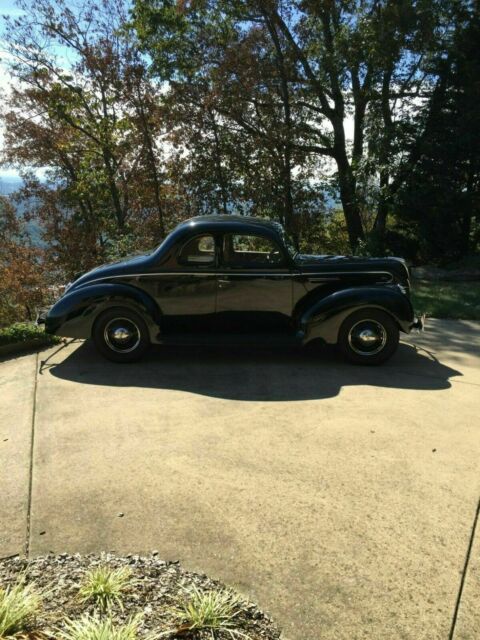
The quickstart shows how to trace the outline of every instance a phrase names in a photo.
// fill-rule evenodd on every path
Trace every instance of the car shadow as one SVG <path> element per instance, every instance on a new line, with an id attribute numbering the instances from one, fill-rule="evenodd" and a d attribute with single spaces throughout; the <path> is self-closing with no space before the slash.
<path id="1" fill-rule="evenodd" d="M 263 348 L 171 347 L 157 346 L 140 362 L 123 365 L 115 364 L 101 358 L 95 350 L 90 340 L 82 344 L 66 357 L 61 350 L 57 350 L 41 363 L 40 373 L 82 384 L 116 387 L 139 387 L 182 391 L 219 398 L 246 401 L 293 401 L 330 398 L 337 396 L 343 386 L 366 385 L 388 388 L 437 391 L 451 388 L 450 378 L 463 375 L 460 372 L 441 363 L 429 352 L 409 344 L 401 344 L 397 353 L 387 364 L 379 367 L 360 367 L 343 362 L 335 349 L 315 346 L 302 349 L 275 350 Z"/>

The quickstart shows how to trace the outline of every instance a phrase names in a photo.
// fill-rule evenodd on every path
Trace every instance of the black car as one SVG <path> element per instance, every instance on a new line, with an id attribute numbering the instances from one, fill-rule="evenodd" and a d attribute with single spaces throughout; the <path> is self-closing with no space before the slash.
<path id="1" fill-rule="evenodd" d="M 106 357 L 117 362 L 131 362 L 141 357 L 151 344 L 295 344 L 304 345 L 314 340 L 337 345 L 345 356 L 354 363 L 379 364 L 391 357 L 398 345 L 400 331 L 407 332 L 423 323 L 415 318 L 409 296 L 409 273 L 405 261 L 399 258 L 371 258 L 298 254 L 280 223 L 247 216 L 217 215 L 196 217 L 180 224 L 153 253 L 97 268 L 83 275 L 67 287 L 64 294 L 40 321 L 45 323 L 47 333 L 76 338 L 93 338 L 98 350 Z"/>

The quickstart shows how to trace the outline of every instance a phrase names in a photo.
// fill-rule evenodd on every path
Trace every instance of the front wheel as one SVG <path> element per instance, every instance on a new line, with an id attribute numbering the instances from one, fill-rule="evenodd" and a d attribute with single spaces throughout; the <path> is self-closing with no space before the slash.
<path id="1" fill-rule="evenodd" d="M 338 346 L 345 357 L 352 363 L 368 365 L 378 365 L 383 363 L 395 353 L 399 342 L 399 329 L 394 319 L 386 313 L 377 309 L 366 309 L 353 313 L 344 320 L 339 331 Z"/>
<path id="2" fill-rule="evenodd" d="M 99 316 L 95 323 L 92 334 L 96 347 L 103 356 L 112 361 L 122 363 L 133 362 L 140 359 L 148 349 L 150 343 L 148 329 L 145 322 L 137 313 L 126 308 L 115 308 L 106 311 Z"/>

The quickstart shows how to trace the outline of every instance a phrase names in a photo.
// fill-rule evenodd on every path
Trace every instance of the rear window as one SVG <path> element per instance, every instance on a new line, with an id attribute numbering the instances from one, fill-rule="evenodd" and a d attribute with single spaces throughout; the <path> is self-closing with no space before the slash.
<path id="1" fill-rule="evenodd" d="M 178 256 L 178 262 L 183 265 L 189 265 L 201 267 L 215 265 L 215 240 L 213 236 L 209 235 L 204 235 L 202 236 L 198 236 L 188 241 L 181 249 Z"/>

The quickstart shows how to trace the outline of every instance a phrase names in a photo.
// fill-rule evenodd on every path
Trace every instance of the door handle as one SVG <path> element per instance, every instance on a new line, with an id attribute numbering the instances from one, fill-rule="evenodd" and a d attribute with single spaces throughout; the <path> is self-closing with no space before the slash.
<path id="1" fill-rule="evenodd" d="M 232 284 L 231 280 L 227 279 L 220 279 L 218 280 L 219 288 L 225 288 Z"/>

